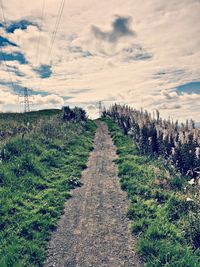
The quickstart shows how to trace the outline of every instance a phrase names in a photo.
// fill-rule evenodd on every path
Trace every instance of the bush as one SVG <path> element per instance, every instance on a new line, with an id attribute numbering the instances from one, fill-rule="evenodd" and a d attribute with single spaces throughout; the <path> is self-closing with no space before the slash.
<path id="1" fill-rule="evenodd" d="M 83 122 L 87 121 L 86 111 L 81 108 L 76 107 L 73 109 L 72 109 L 67 106 L 63 108 L 63 120 L 67 121 L 78 122 Z"/>

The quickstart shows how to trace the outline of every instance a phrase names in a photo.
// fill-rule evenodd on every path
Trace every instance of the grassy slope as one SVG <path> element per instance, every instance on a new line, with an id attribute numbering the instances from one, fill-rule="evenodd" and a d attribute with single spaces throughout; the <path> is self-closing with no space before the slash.
<path id="1" fill-rule="evenodd" d="M 119 157 L 117 161 L 122 189 L 127 191 L 130 201 L 130 206 L 127 214 L 132 221 L 132 230 L 134 234 L 138 235 L 138 240 L 136 248 L 144 259 L 147 267 L 158 267 L 162 266 L 169 267 L 195 267 L 200 266 L 200 253 L 198 249 L 200 245 L 200 221 L 199 208 L 195 202 L 187 199 L 186 191 L 191 198 L 195 197 L 195 193 L 189 193 L 191 188 L 187 185 L 187 189 L 185 189 L 186 184 L 186 180 L 177 176 L 170 177 L 163 163 L 155 159 L 139 155 L 138 151 L 130 138 L 124 135 L 119 127 L 110 120 L 105 120 L 107 123 L 114 142 L 116 146 Z"/>
<path id="2" fill-rule="evenodd" d="M 59 115 L 63 112 L 62 111 L 58 109 L 53 109 L 49 110 L 44 110 L 36 111 L 25 113 L 0 113 L 0 141 L 2 141 L 6 140 L 11 137 L 15 136 L 22 133 L 26 131 L 32 130 L 33 126 L 37 123 L 38 119 L 47 119 L 52 117 L 53 116 Z"/>
<path id="3" fill-rule="evenodd" d="M 34 125 L 34 131 L 26 136 L 23 140 L 20 136 L 12 138 L 7 143 L 2 145 L 1 149 L 5 151 L 3 161 L 0 165 L 0 260 L 0 267 L 25 266 L 42 266 L 45 256 L 46 241 L 48 240 L 50 232 L 55 229 L 58 220 L 63 210 L 65 200 L 70 197 L 69 190 L 80 184 L 81 171 L 85 168 L 89 152 L 92 148 L 92 141 L 95 130 L 95 124 L 89 120 L 85 126 L 78 124 L 64 123 L 56 116 L 44 118 L 44 113 L 28 117 L 28 120 L 43 118 L 42 122 Z M 18 122 L 21 123 L 21 117 Z"/>

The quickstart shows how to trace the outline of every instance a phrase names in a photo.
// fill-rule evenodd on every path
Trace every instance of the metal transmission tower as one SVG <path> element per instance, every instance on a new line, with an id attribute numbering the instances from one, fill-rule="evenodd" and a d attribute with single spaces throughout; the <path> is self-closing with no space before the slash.
<path id="1" fill-rule="evenodd" d="M 24 106 L 24 110 L 25 114 L 26 112 L 30 112 L 30 104 L 29 97 L 29 93 L 27 88 L 24 88 L 24 101 L 23 102 Z"/>

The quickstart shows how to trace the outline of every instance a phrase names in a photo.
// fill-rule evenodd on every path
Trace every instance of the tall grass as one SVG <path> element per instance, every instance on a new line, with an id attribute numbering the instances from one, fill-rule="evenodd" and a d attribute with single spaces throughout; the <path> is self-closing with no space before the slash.
<path id="1" fill-rule="evenodd" d="M 0 141 L 2 141 L 6 140 L 11 137 L 13 137 L 19 135 L 23 135 L 30 132 L 40 120 L 47 120 L 50 118 L 57 116 L 62 116 L 62 111 L 57 109 L 53 109 L 51 110 L 44 110 L 36 111 L 25 113 L 0 113 Z"/>
<path id="2" fill-rule="evenodd" d="M 180 173 L 194 178 L 198 184 L 200 177 L 199 178 L 200 162 L 200 130 L 195 127 L 195 122 L 191 119 L 190 121 L 186 120 L 186 124 L 177 122 L 170 119 L 166 120 L 161 118 L 158 109 L 156 112 L 156 117 L 147 111 L 139 110 L 134 109 L 126 105 L 121 105 L 115 104 L 107 110 L 104 110 L 102 116 L 113 119 L 123 130 L 125 134 L 130 135 L 137 146 L 141 154 L 155 156 L 155 155 L 164 157 L 168 163 L 168 164 L 176 168 Z"/>
<path id="3" fill-rule="evenodd" d="M 169 267 L 200 267 L 200 212 L 198 196 L 186 179 L 175 174 L 171 176 L 164 161 L 149 156 L 141 155 L 131 139 L 123 134 L 121 129 L 111 120 L 105 119 L 107 123 L 114 142 L 116 146 L 119 157 L 116 161 L 118 165 L 120 181 L 122 189 L 127 191 L 128 196 L 130 200 L 130 205 L 128 211 L 128 217 L 132 220 L 131 227 L 133 234 L 138 236 L 137 240 L 136 249 L 144 259 L 147 267 L 158 267 L 162 266 Z"/>

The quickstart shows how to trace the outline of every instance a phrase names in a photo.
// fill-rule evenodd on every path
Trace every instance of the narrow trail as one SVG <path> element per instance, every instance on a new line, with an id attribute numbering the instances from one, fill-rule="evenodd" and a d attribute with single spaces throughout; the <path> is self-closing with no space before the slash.
<path id="1" fill-rule="evenodd" d="M 101 122 L 97 122 L 98 126 L 94 141 L 94 150 L 91 152 L 88 163 L 88 167 L 83 173 L 81 180 L 84 185 L 79 188 L 73 190 L 71 199 L 66 202 L 64 213 L 59 223 L 58 228 L 52 235 L 48 248 L 48 254 L 44 267 L 123 267 L 143 266 L 140 262 L 136 254 L 132 251 L 133 243 L 131 235 L 128 229 L 128 220 L 126 216 L 128 201 L 125 193 L 120 188 L 119 179 L 117 176 L 117 169 L 113 161 L 116 157 L 116 150 L 108 133 L 107 126 Z"/>

